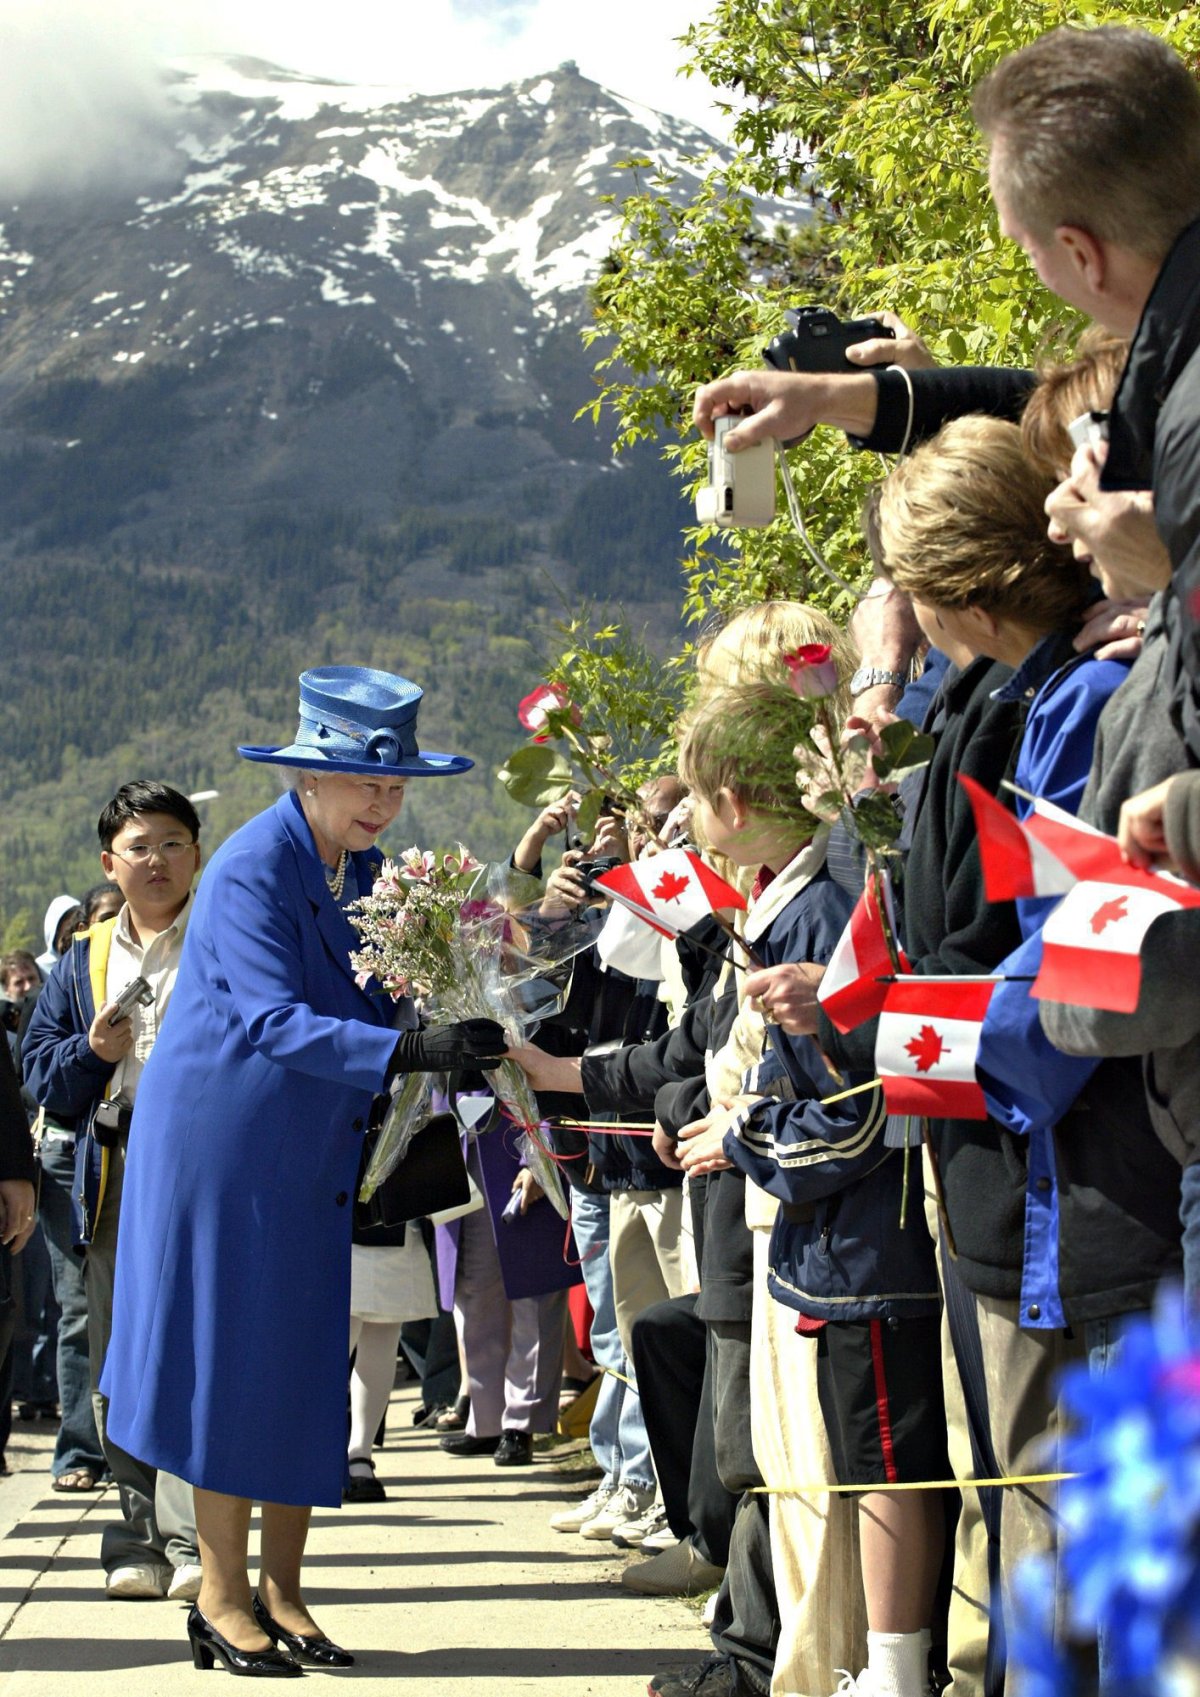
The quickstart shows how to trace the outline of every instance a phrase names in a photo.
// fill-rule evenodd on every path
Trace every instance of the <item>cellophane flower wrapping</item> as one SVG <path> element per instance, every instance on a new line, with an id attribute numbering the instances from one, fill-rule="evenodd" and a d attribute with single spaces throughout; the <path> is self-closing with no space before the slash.
<path id="1" fill-rule="evenodd" d="M 351 905 L 347 912 L 363 942 L 351 960 L 363 983 L 372 978 L 393 998 L 412 997 L 430 1025 L 447 1024 L 484 1016 L 501 1023 L 511 1047 L 526 1042 L 542 1018 L 560 1009 L 569 983 L 570 960 L 594 941 L 594 929 L 570 915 L 542 913 L 541 882 L 507 865 L 480 865 L 460 845 L 457 853 L 440 857 L 413 847 L 395 862 L 386 860 L 370 895 Z M 359 1199 L 366 1202 L 404 1157 L 413 1137 L 430 1116 L 431 1075 L 419 1072 L 401 1077 L 362 1181 Z M 541 1138 L 537 1100 L 521 1067 L 507 1060 L 489 1073 L 498 1101 L 523 1130 L 518 1146 L 524 1162 L 561 1217 L 568 1214 L 554 1161 Z"/>

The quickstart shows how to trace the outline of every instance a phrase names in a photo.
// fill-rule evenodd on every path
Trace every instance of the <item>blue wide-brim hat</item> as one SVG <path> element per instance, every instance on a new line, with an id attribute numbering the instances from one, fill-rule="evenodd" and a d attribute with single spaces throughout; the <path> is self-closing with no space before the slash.
<path id="1" fill-rule="evenodd" d="M 275 748 L 239 745 L 238 753 L 249 760 L 278 765 L 367 775 L 418 776 L 454 775 L 472 768 L 474 761 L 464 756 L 420 751 L 415 736 L 421 688 L 403 677 L 364 667 L 334 666 L 305 671 L 300 677 L 300 725 L 293 743 Z"/>

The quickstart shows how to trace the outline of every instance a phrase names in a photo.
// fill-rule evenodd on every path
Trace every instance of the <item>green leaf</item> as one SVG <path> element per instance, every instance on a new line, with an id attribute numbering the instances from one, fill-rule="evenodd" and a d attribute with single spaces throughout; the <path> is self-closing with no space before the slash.
<path id="1" fill-rule="evenodd" d="M 529 745 L 516 750 L 497 772 L 497 778 L 512 798 L 520 804 L 539 809 L 559 800 L 569 792 L 572 786 L 572 775 L 569 763 L 556 751 L 544 745 Z"/>
<path id="2" fill-rule="evenodd" d="M 848 821 L 852 832 L 867 848 L 884 850 L 898 839 L 902 826 L 902 820 L 894 798 L 879 791 L 872 791 L 859 798 Z"/>
<path id="3" fill-rule="evenodd" d="M 576 827 L 578 834 L 584 845 L 589 845 L 594 837 L 600 812 L 605 799 L 604 791 L 600 789 L 592 789 L 587 792 L 582 799 L 576 815 Z"/>
<path id="4" fill-rule="evenodd" d="M 932 758 L 935 746 L 933 738 L 921 733 L 907 721 L 899 720 L 885 726 L 879 735 L 883 751 L 873 757 L 872 763 L 876 776 L 882 781 L 895 782 L 926 765 Z"/>

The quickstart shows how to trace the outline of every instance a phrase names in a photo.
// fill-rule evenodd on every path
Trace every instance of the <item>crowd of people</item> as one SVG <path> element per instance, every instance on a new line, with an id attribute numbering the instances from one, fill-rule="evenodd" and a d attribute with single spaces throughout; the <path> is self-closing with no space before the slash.
<path id="1" fill-rule="evenodd" d="M 1055 1481 L 1063 1367 L 1104 1375 L 1166 1280 L 1200 1291 L 1195 913 L 1170 912 L 1145 932 L 1137 1008 L 1125 1014 L 1032 997 L 1053 899 L 988 900 L 968 780 L 1022 820 L 1043 802 L 1119 839 L 1129 863 L 1200 874 L 1200 269 L 1200 88 L 1175 53 L 1149 34 L 1058 29 L 1000 63 L 975 94 L 999 218 L 1051 288 L 1094 321 L 1069 360 L 1036 372 L 939 368 L 903 323 L 844 375 L 741 371 L 699 390 L 697 427 L 738 413 L 731 451 L 833 424 L 863 447 L 900 455 L 863 511 L 875 576 L 847 631 L 798 600 L 746 606 L 700 646 L 675 774 L 602 811 L 589 843 L 575 842 L 574 797 L 546 807 L 512 853 L 513 868 L 542 883 L 542 912 L 587 929 L 556 1011 L 522 1042 L 485 1017 L 442 1025 L 353 970 L 352 904 L 371 892 L 407 783 L 465 771 L 468 759 L 418 749 L 416 685 L 354 666 L 305 672 L 295 741 L 238 751 L 285 774 L 283 798 L 221 845 L 200 881 L 200 820 L 188 799 L 161 782 L 124 783 L 98 821 L 103 886 L 48 910 L 45 956 L 0 960 L 12 1017 L 0 1119 L 5 1282 L 43 1232 L 50 1278 L 26 1277 L 23 1328 L 43 1346 L 8 1360 L 23 1410 L 63 1406 L 54 1487 L 119 1486 L 122 1510 L 100 1552 L 109 1596 L 185 1598 L 194 1664 L 272 1678 L 354 1660 L 322 1633 L 303 1600 L 302 1565 L 311 1506 L 383 1498 L 371 1454 L 402 1350 L 423 1375 L 419 1414 L 449 1455 L 529 1466 L 535 1435 L 555 1429 L 563 1384 L 587 1394 L 598 1483 L 550 1521 L 554 1532 L 642 1550 L 620 1582 L 644 1595 L 711 1595 L 709 1658 L 650 1680 L 651 1697 L 916 1697 L 1021 1691 L 1005 1649 L 1019 1564 L 1061 1557 Z M 897 720 L 928 733 L 933 753 L 899 782 L 890 926 L 914 977 L 989 980 L 975 1072 L 987 1115 L 890 1116 L 875 1072 L 879 1015 L 833 1019 L 820 988 L 863 897 L 867 853 L 855 817 L 878 800 L 867 764 L 852 804 L 823 810 L 835 738 L 880 751 Z M 434 1076 L 434 1106 L 454 1116 L 471 1200 L 373 1236 L 352 1218 L 364 1131 L 411 1072 Z M 684 843 L 721 872 L 746 902 L 668 938 L 606 902 L 598 873 Z M 798 656 L 833 662 L 819 687 L 825 741 L 798 733 Z M 514 1059 L 536 1092 L 541 1126 L 518 1126 L 492 1074 Z M 1095 1690 L 1116 1694 L 1110 1622 L 1073 1651 Z M 569 1209 L 570 1235 L 531 1169 L 521 1130 L 544 1139 Z M 258 1585 L 247 1572 L 253 1503 L 263 1504 Z M 57 1373 L 37 1380 L 57 1325 Z"/>

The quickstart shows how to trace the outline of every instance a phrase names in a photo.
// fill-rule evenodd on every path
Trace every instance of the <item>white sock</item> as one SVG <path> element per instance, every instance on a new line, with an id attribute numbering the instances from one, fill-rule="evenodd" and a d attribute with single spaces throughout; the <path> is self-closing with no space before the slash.
<path id="1" fill-rule="evenodd" d="M 926 1629 L 916 1633 L 901 1634 L 868 1632 L 868 1668 L 872 1697 L 925 1697 L 928 1690 L 928 1661 L 930 1645 L 930 1632 Z"/>

